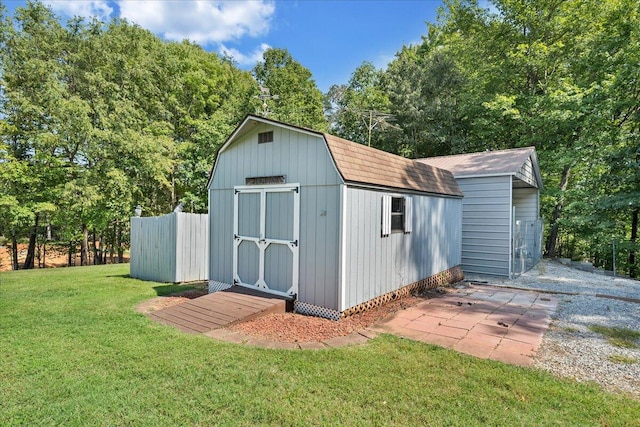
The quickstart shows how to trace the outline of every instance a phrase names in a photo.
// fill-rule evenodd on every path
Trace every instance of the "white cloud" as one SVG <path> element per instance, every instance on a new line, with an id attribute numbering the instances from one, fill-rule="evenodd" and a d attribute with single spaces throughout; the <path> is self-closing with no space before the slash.
<path id="1" fill-rule="evenodd" d="M 109 5 L 107 0 L 89 0 L 87 1 L 47 1 L 44 3 L 51 7 L 52 10 L 58 14 L 70 17 L 79 16 L 87 18 L 96 17 L 100 20 L 105 21 L 109 21 L 113 12 L 113 8 Z"/>
<path id="2" fill-rule="evenodd" d="M 181 1 L 167 0 L 148 0 L 144 1 L 130 0 L 119 0 L 120 16 L 170 40 L 180 41 L 186 39 L 202 44 L 217 43 L 240 39 L 245 36 L 255 37 L 266 33 L 270 30 L 271 19 L 275 11 L 274 2 L 263 0 L 224 1 L 186 0 Z"/>
<path id="3" fill-rule="evenodd" d="M 222 55 L 230 56 L 238 65 L 243 66 L 252 66 L 263 59 L 263 53 L 268 49 L 272 47 L 267 44 L 262 42 L 252 53 L 248 54 L 244 54 L 234 48 L 229 48 L 223 45 L 220 46 L 219 53 Z"/>

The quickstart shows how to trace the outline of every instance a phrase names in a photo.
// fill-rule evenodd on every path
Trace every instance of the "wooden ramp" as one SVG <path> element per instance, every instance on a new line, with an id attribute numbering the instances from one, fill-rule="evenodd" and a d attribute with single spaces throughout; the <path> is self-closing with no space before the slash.
<path id="1" fill-rule="evenodd" d="M 150 318 L 159 322 L 176 327 L 185 332 L 192 333 L 202 333 L 231 325 L 238 322 L 250 320 L 263 315 L 273 313 L 284 313 L 286 309 L 287 298 L 269 294 L 238 286 L 234 286 L 228 289 L 203 296 L 183 303 L 150 313 Z"/>

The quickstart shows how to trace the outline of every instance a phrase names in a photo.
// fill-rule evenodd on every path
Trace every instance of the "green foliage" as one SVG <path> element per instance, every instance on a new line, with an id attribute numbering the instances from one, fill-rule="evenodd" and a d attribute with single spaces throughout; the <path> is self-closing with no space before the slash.
<path id="1" fill-rule="evenodd" d="M 326 130 L 326 122 L 323 111 L 323 103 L 322 94 L 317 87 L 310 71 L 294 59 L 286 49 L 278 49 L 272 48 L 265 51 L 263 55 L 263 61 L 256 64 L 253 70 L 253 75 L 260 85 L 269 89 L 271 94 L 280 97 L 276 100 L 267 101 L 267 105 L 274 105 L 270 107 L 269 118 L 320 131 Z M 258 111 L 263 111 L 262 106 L 256 105 Z"/>
<path id="2" fill-rule="evenodd" d="M 383 85 L 383 71 L 376 69 L 371 62 L 364 62 L 353 73 L 347 85 L 333 85 L 325 98 L 325 107 L 331 126 L 331 132 L 336 135 L 353 141 L 392 151 L 396 147 L 385 147 L 383 132 L 389 127 L 390 121 L 384 117 L 389 111 L 389 101 Z"/>
<path id="3" fill-rule="evenodd" d="M 364 345 L 324 350 L 274 350 L 222 342 L 199 335 L 187 334 L 155 322 L 134 310 L 137 304 L 164 292 L 165 285 L 128 278 L 128 266 L 111 265 L 82 268 L 43 270 L 0 273 L 0 341 L 3 347 L 0 368 L 0 425 L 22 425 L 109 426 L 126 424 L 140 426 L 211 425 L 312 425 L 397 426 L 558 425 L 637 425 L 640 402 L 629 396 L 608 393 L 594 385 L 559 379 L 544 372 L 471 357 L 446 349 L 384 335 Z"/>

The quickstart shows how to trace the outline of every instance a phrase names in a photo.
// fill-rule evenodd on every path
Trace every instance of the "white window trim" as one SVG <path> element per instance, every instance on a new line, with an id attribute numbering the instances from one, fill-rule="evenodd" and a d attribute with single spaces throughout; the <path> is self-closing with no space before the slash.
<path id="1" fill-rule="evenodd" d="M 404 209 L 403 216 L 404 214 L 403 233 L 409 235 L 412 231 L 413 204 L 411 196 L 401 195 L 394 195 L 386 194 L 382 196 L 382 219 L 381 234 L 382 238 L 390 236 L 394 231 L 392 231 L 392 198 L 404 198 Z"/>
<path id="2" fill-rule="evenodd" d="M 388 237 L 391 233 L 391 209 L 392 195 L 382 195 L 382 237 Z"/>

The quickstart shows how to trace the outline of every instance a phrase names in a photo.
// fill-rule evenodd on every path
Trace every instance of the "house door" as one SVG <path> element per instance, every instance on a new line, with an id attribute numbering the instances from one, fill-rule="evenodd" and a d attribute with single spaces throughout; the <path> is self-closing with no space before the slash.
<path id="1" fill-rule="evenodd" d="M 233 266 L 234 284 L 255 288 L 278 295 L 291 296 L 298 293 L 299 243 L 299 184 L 294 184 L 258 187 L 254 186 L 235 187 L 234 204 L 234 241 Z"/>

